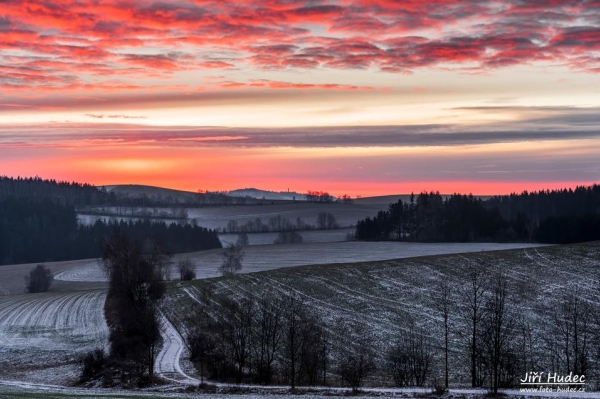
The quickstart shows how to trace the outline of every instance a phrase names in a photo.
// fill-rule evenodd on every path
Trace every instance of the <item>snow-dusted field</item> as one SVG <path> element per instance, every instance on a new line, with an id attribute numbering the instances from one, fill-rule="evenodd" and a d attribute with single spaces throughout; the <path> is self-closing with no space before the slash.
<path id="1" fill-rule="evenodd" d="M 26 287 L 25 277 L 28 276 L 30 271 L 36 267 L 37 263 L 25 264 L 4 265 L 0 266 L 0 298 L 4 295 L 16 295 L 25 293 L 25 285 Z M 70 291 L 84 289 L 90 289 L 103 288 L 104 283 L 84 283 L 74 284 L 70 282 L 66 284 L 60 281 L 55 281 L 51 287 L 51 291 Z M 54 275 L 60 274 L 62 271 L 91 262 L 95 262 L 95 260 L 76 260 L 72 261 L 54 262 L 43 263 L 52 271 Z"/>
<path id="2" fill-rule="evenodd" d="M 0 397 L 4 399 L 14 398 L 75 399 L 100 399 L 129 398 L 168 399 L 172 398 L 209 399 L 241 398 L 248 399 L 268 398 L 273 399 L 316 399 L 345 398 L 350 397 L 360 399 L 378 397 L 390 397 L 406 399 L 427 398 L 438 398 L 439 396 L 432 394 L 430 389 L 424 388 L 362 388 L 362 394 L 352 394 L 348 388 L 297 388 L 297 394 L 289 394 L 289 387 L 249 387 L 244 385 L 236 387 L 219 384 L 219 393 L 214 394 L 181 392 L 181 387 L 168 386 L 142 390 L 105 389 L 100 388 L 88 389 L 76 388 L 45 384 L 33 384 L 26 381 L 0 380 Z M 535 392 L 526 393 L 515 390 L 500 390 L 504 397 L 562 398 L 599 398 L 598 392 L 571 393 L 566 395 Z M 445 398 L 478 399 L 489 397 L 486 390 L 480 389 L 450 389 Z M 226 393 L 228 389 L 236 392 Z"/>
<path id="3" fill-rule="evenodd" d="M 244 249 L 245 254 L 241 273 L 250 273 L 287 267 L 321 264 L 360 262 L 445 254 L 477 252 L 519 248 L 529 248 L 537 246 L 532 244 L 467 243 L 418 243 L 396 242 L 332 242 L 330 243 L 307 243 L 292 245 L 261 245 L 249 246 Z M 222 262 L 222 249 L 176 255 L 175 259 L 188 258 L 195 264 L 196 276 L 199 279 L 216 277 L 220 275 L 218 269 Z M 92 261 L 86 261 L 62 272 L 55 276 L 56 280 L 83 282 L 98 282 L 107 281 L 107 277 L 98 262 Z M 176 274 L 174 270 L 171 274 L 175 279 Z"/>
<path id="4" fill-rule="evenodd" d="M 0 361 L 1 379 L 20 379 L 31 382 L 39 382 L 62 384 L 77 378 L 79 372 L 77 364 L 79 355 L 90 350 L 107 347 L 108 341 L 108 330 L 104 317 L 104 304 L 106 297 L 105 291 L 98 290 L 85 292 L 30 294 L 0 297 Z"/>
<path id="5" fill-rule="evenodd" d="M 354 226 L 358 220 L 376 215 L 379 210 L 387 208 L 387 204 L 370 204 L 366 205 L 350 204 L 339 204 L 335 203 L 327 204 L 307 203 L 299 202 L 288 204 L 240 206 L 229 206 L 194 208 L 187 208 L 189 220 L 194 220 L 201 226 L 213 229 L 220 229 L 225 228 L 230 220 L 235 220 L 239 226 L 257 218 L 261 219 L 262 223 L 268 224 L 269 218 L 279 216 L 287 218 L 294 222 L 299 217 L 308 224 L 315 225 L 318 213 L 323 212 L 329 212 L 334 215 L 339 225 L 343 227 Z M 78 216 L 80 223 L 90 224 L 99 219 L 110 220 L 112 217 L 91 215 L 83 213 Z M 176 222 L 176 220 L 165 219 L 169 222 Z M 114 217 L 116 219 L 128 219 L 130 218 Z"/>
<path id="6" fill-rule="evenodd" d="M 346 241 L 348 234 L 354 234 L 354 228 L 339 228 L 341 229 L 325 230 L 315 230 L 301 231 L 297 232 L 303 237 L 303 243 L 318 243 L 339 242 Z M 279 234 L 270 232 L 268 233 L 248 233 L 249 245 L 266 245 L 273 244 Z M 236 243 L 239 236 L 238 234 L 219 234 L 219 238 L 224 247 Z"/>
<path id="7" fill-rule="evenodd" d="M 74 282 L 107 282 L 108 280 L 101 262 L 100 259 L 94 260 L 83 261 L 79 264 L 55 274 L 55 280 Z"/>
<path id="8" fill-rule="evenodd" d="M 283 293 L 295 292 L 303 296 L 323 318 L 326 326 L 335 326 L 340 318 L 352 323 L 365 323 L 372 331 L 378 344 L 376 351 L 382 358 L 388 349 L 387 345 L 413 324 L 428 335 L 434 348 L 442 348 L 442 323 L 440 313 L 436 309 L 435 298 L 439 281 L 448 280 L 452 288 L 451 341 L 451 377 L 454 382 L 468 384 L 468 362 L 465 362 L 465 337 L 462 332 L 469 329 L 459 310 L 463 303 L 460 290 L 468 284 L 467 276 L 471 267 L 488 267 L 488 276 L 497 269 L 507 273 L 513 312 L 533 328 L 533 344 L 540 357 L 551 350 L 543 345 L 560 340 L 554 321 L 566 293 L 572 287 L 584 301 L 600 304 L 600 294 L 597 283 L 600 277 L 600 242 L 567 246 L 532 247 L 506 251 L 464 253 L 372 262 L 286 268 L 255 274 L 244 274 L 227 278 L 178 284 L 169 294 L 166 304 L 166 313 L 180 315 L 172 320 L 179 324 L 186 307 L 202 299 L 202 288 L 210 285 L 213 292 L 231 298 L 239 298 L 240 294 Z M 441 352 L 436 352 L 439 368 Z"/>

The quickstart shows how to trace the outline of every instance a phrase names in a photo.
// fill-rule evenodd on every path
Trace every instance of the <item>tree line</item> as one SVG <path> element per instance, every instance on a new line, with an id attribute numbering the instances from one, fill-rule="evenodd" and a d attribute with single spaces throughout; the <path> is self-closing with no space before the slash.
<path id="1" fill-rule="evenodd" d="M 438 191 L 411 196 L 410 200 L 405 202 L 400 200 L 396 203 L 392 203 L 387 210 L 378 212 L 375 217 L 362 220 L 357 223 L 355 238 L 361 240 L 389 240 L 426 242 L 447 241 L 480 241 L 491 240 L 495 241 L 520 240 L 526 239 L 527 232 L 522 226 L 527 222 L 520 213 L 516 219 L 511 221 L 504 220 L 496 208 L 489 209 L 485 207 L 482 200 L 471 195 L 454 194 L 446 198 L 442 197 Z"/>
<path id="2" fill-rule="evenodd" d="M 13 198 L 24 198 L 32 200 L 49 200 L 56 203 L 71 205 L 77 208 L 107 206 L 144 207 L 200 206 L 229 205 L 236 204 L 236 199 L 228 196 L 223 193 L 213 192 L 194 193 L 184 196 L 176 196 L 168 194 L 161 196 L 151 196 L 144 194 L 133 196 L 118 194 L 107 190 L 103 187 L 99 188 L 91 184 L 74 182 L 60 181 L 52 179 L 43 179 L 39 177 L 28 177 L 30 178 L 0 176 L 0 199 Z"/>
<path id="3" fill-rule="evenodd" d="M 266 293 L 256 296 L 244 294 L 235 299 L 217 297 L 209 290 L 205 290 L 199 303 L 187 317 L 186 324 L 189 328 L 185 337 L 190 353 L 190 359 L 194 364 L 202 380 L 208 380 L 239 383 L 246 382 L 264 385 L 286 383 L 292 388 L 303 385 L 327 385 L 333 369 L 340 372 L 341 378 L 356 389 L 374 369 L 375 354 L 370 335 L 366 326 L 339 322 L 335 327 L 345 335 L 343 340 L 333 340 L 323 318 L 302 296 L 292 293 Z"/>
<path id="4" fill-rule="evenodd" d="M 0 264 L 26 263 L 56 261 L 100 257 L 102 253 L 102 246 L 106 239 L 116 230 L 121 230 L 135 239 L 144 240 L 147 236 L 160 240 L 170 252 L 187 252 L 222 247 L 216 232 L 202 227 L 190 225 L 167 224 L 163 222 L 143 220 L 124 222 L 99 220 L 88 226 L 78 224 L 75 210 L 73 206 L 54 202 L 49 199 L 35 200 L 24 198 L 9 197 L 0 200 Z"/>
<path id="5" fill-rule="evenodd" d="M 596 240 L 600 239 L 600 186 L 595 185 L 588 187 L 579 187 L 573 190 L 542 191 L 535 193 L 512 194 L 508 196 L 493 197 L 485 201 L 470 195 L 453 194 L 444 198 L 439 192 L 424 192 L 417 195 L 411 195 L 410 200 L 390 204 L 387 210 L 381 211 L 373 218 L 367 218 L 358 222 L 354 238 L 361 240 L 388 240 L 430 242 L 471 242 L 476 241 L 519 242 L 570 243 Z"/>
<path id="6" fill-rule="evenodd" d="M 243 224 L 238 223 L 235 219 L 229 220 L 226 226 L 223 230 L 228 233 L 254 233 L 277 232 L 288 232 L 302 230 L 310 230 L 317 229 L 321 230 L 338 229 L 340 227 L 334 215 L 329 212 L 318 212 L 315 225 L 309 224 L 299 217 L 294 220 L 278 215 L 269 218 L 266 224 L 261 218 L 257 218 L 247 221 Z"/>
<path id="7" fill-rule="evenodd" d="M 89 206 L 113 204 L 117 204 L 117 198 L 115 194 L 88 184 L 53 180 L 47 180 L 36 177 L 28 178 L 0 176 L 0 200 L 11 198 L 21 198 L 36 201 L 49 201 L 60 204 L 76 206 Z"/>

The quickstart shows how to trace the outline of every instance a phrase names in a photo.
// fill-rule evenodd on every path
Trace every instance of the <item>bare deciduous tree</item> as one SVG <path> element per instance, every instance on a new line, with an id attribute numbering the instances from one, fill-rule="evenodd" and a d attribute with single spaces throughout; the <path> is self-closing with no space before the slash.
<path id="1" fill-rule="evenodd" d="M 234 274 L 242 269 L 242 261 L 244 256 L 244 252 L 241 246 L 235 245 L 230 245 L 224 250 L 223 255 L 223 262 L 219 268 L 220 273 L 224 276 L 230 275 Z"/>
<path id="2" fill-rule="evenodd" d="M 567 373 L 573 372 L 575 374 L 586 374 L 589 368 L 589 356 L 590 352 L 589 341 L 591 332 L 590 329 L 590 305 L 581 297 L 579 287 L 576 286 L 571 288 L 563 295 L 560 306 L 557 309 L 554 318 L 557 332 L 561 339 L 558 342 L 562 359 L 563 370 Z"/>
<path id="3" fill-rule="evenodd" d="M 236 243 L 236 245 L 241 247 L 250 245 L 249 244 L 249 240 L 248 235 L 246 232 L 241 232 L 238 236 Z"/>
<path id="4" fill-rule="evenodd" d="M 293 292 L 284 296 L 282 303 L 284 311 L 283 315 L 284 319 L 284 338 L 283 357 L 289 378 L 291 389 L 295 389 L 300 360 L 303 337 L 301 333 L 303 320 L 306 314 L 305 304 L 303 298 Z"/>
<path id="5" fill-rule="evenodd" d="M 320 212 L 317 217 L 317 228 L 320 229 L 334 229 L 339 228 L 339 226 L 334 215 L 332 213 L 328 212 Z"/>
<path id="6" fill-rule="evenodd" d="M 298 244 L 303 242 L 303 238 L 301 234 L 296 231 L 285 231 L 277 233 L 279 234 L 276 240 L 274 240 L 274 244 Z"/>
<path id="7" fill-rule="evenodd" d="M 337 327 L 342 339 L 339 346 L 338 363 L 340 376 L 354 391 L 358 390 L 366 377 L 376 369 L 375 356 L 373 348 L 373 337 L 367 326 L 363 324 L 354 324 L 342 323 Z"/>
<path id="8" fill-rule="evenodd" d="M 179 272 L 180 278 L 181 281 L 193 280 L 196 276 L 196 275 L 193 264 L 191 260 L 187 258 L 183 259 L 179 259 L 177 266 Z"/>
<path id="9" fill-rule="evenodd" d="M 451 294 L 449 281 L 446 276 L 443 275 L 437 286 L 437 294 L 435 300 L 436 307 L 442 316 L 443 320 L 444 342 L 444 374 L 445 388 L 448 389 L 449 385 L 449 319 L 450 309 L 452 305 L 450 294 Z"/>
<path id="10" fill-rule="evenodd" d="M 492 283 L 490 297 L 485 301 L 484 312 L 481 320 L 483 339 L 484 353 L 488 367 L 491 383 L 491 387 L 494 394 L 497 394 L 499 386 L 503 385 L 502 377 L 505 376 L 510 362 L 514 363 L 514 359 L 510 359 L 513 345 L 515 320 L 510 310 L 508 299 L 507 279 L 505 274 L 501 272 L 497 272 L 494 277 Z"/>
<path id="11" fill-rule="evenodd" d="M 269 294 L 263 294 L 259 299 L 257 303 L 257 308 L 253 325 L 253 337 L 252 354 L 257 383 L 269 384 L 273 377 L 273 366 L 282 342 L 283 336 L 283 311 L 280 298 L 275 297 Z"/>
<path id="12" fill-rule="evenodd" d="M 416 330 L 412 325 L 407 332 L 402 333 L 399 339 L 390 349 L 387 355 L 388 365 L 392 373 L 396 385 L 401 387 L 406 386 L 420 386 L 424 385 L 429 376 L 433 359 L 433 354 L 428 340 L 422 330 Z"/>
<path id="13" fill-rule="evenodd" d="M 480 360 L 480 349 L 479 345 L 480 341 L 480 323 L 483 316 L 483 309 L 487 283 L 485 275 L 486 269 L 485 265 L 475 265 L 471 264 L 468 268 L 467 284 L 461 290 L 461 294 L 463 303 L 462 314 L 470 327 L 469 350 L 471 377 L 471 383 L 472 387 L 480 386 L 482 382 L 478 372 L 481 367 Z"/>

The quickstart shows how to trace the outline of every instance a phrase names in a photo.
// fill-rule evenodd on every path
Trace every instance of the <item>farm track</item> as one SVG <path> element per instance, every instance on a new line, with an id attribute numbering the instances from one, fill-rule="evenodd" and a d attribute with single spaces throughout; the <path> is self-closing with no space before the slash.
<path id="1" fill-rule="evenodd" d="M 200 381 L 186 374 L 181 367 L 180 363 L 182 355 L 186 350 L 183 338 L 168 318 L 161 312 L 161 335 L 163 339 L 163 344 L 161 349 L 156 358 L 155 365 L 155 371 L 157 375 L 169 381 L 187 385 L 198 385 Z"/>

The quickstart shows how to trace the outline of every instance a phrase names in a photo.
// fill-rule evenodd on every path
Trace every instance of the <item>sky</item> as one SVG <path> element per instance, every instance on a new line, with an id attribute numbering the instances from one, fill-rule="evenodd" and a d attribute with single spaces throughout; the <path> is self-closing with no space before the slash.
<path id="1" fill-rule="evenodd" d="M 577 1 L 373 0 L 243 0 L 232 2 L 200 0 L 0 0 L 0 175 L 35 176 L 96 184 L 146 184 L 186 190 L 228 190 L 247 187 L 304 192 L 310 190 L 364 196 L 437 190 L 487 195 L 590 184 L 600 180 L 600 0 Z"/>

